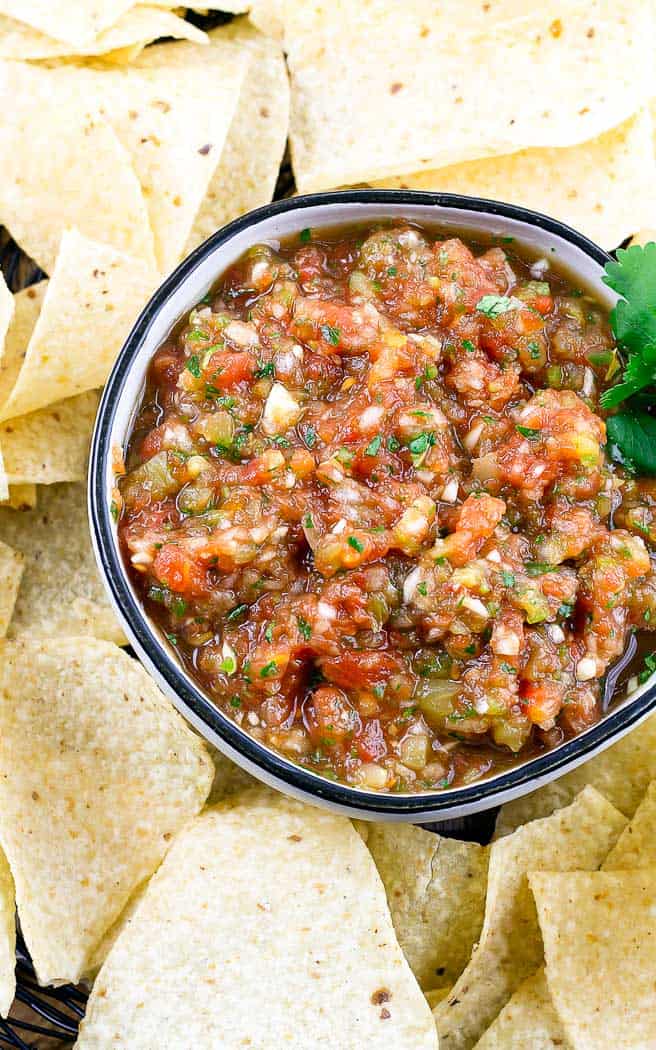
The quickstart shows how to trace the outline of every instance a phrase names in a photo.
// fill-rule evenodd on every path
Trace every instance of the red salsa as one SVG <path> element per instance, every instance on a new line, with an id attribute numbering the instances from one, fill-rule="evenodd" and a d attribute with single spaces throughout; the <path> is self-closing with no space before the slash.
<path id="1" fill-rule="evenodd" d="M 470 782 L 583 731 L 602 715 L 604 677 L 625 649 L 629 632 L 656 623 L 656 581 L 647 547 L 656 540 L 656 482 L 632 479 L 607 458 L 599 396 L 620 367 L 604 309 L 545 261 L 526 258 L 514 243 L 476 244 L 403 223 L 303 233 L 290 244 L 252 247 L 189 314 L 155 355 L 115 496 L 122 549 L 145 605 L 214 703 L 253 737 L 310 770 L 371 790 L 417 791 Z"/>

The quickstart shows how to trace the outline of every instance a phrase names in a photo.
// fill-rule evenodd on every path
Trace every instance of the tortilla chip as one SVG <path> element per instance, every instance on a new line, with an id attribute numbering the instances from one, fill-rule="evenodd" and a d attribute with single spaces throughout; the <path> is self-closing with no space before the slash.
<path id="1" fill-rule="evenodd" d="M 35 507 L 37 502 L 37 489 L 35 484 L 20 484 L 9 486 L 8 495 L 7 500 L 0 500 L 0 506 L 5 506 L 20 511 L 24 511 Z"/>
<path id="2" fill-rule="evenodd" d="M 211 756 L 215 770 L 214 780 L 208 799 L 208 804 L 214 804 L 226 798 L 257 784 L 256 780 L 248 773 L 229 759 L 208 741 L 206 746 Z"/>
<path id="3" fill-rule="evenodd" d="M 27 346 L 41 309 L 48 282 L 43 280 L 13 295 L 13 316 L 6 334 L 4 352 L 0 354 L 0 407 L 6 401 L 15 383 L 24 359 Z"/>
<path id="4" fill-rule="evenodd" d="M 0 58 L 38 60 L 77 55 L 107 57 L 108 53 L 120 49 L 129 49 L 132 53 L 136 44 L 138 53 L 147 44 L 161 37 L 169 37 L 191 40 L 202 44 L 207 42 L 207 35 L 190 23 L 168 11 L 146 6 L 137 6 L 123 14 L 119 20 L 86 44 L 75 46 L 48 36 L 27 26 L 22 22 L 0 15 Z"/>
<path id="5" fill-rule="evenodd" d="M 411 825 L 395 824 L 368 824 L 366 841 L 386 890 L 390 910 L 399 942 L 418 982 L 424 990 L 455 982 L 467 964 L 480 934 L 484 916 L 489 849 L 476 844 L 442 837 Z"/>
<path id="6" fill-rule="evenodd" d="M 221 157 L 195 221 L 185 249 L 187 254 L 223 226 L 238 216 L 267 203 L 272 199 L 286 143 L 289 120 L 289 86 L 283 54 L 278 45 L 252 28 L 244 18 L 209 33 L 212 46 L 220 45 L 227 40 L 244 45 L 249 51 L 251 58 L 236 110 Z"/>
<path id="7" fill-rule="evenodd" d="M 479 944 L 448 998 L 434 1010 L 442 1050 L 468 1050 L 473 1047 L 523 981 L 539 967 L 543 959 L 543 948 L 534 904 L 526 873 L 541 867 L 555 870 L 596 869 L 612 847 L 626 823 L 626 818 L 593 788 L 586 788 L 571 805 L 542 820 L 534 821 L 493 844 L 490 855 L 485 918 Z"/>
<path id="8" fill-rule="evenodd" d="M 619 870 L 628 870 L 646 867 L 656 867 L 656 781 L 652 781 L 647 790 L 631 821 L 624 830 L 602 866 L 602 870 L 608 871 Z"/>
<path id="9" fill-rule="evenodd" d="M 205 47 L 183 41 L 150 46 L 129 67 L 120 69 L 100 63 L 94 65 L 62 64 L 48 70 L 55 94 L 83 93 L 90 111 L 103 113 L 129 155 L 143 192 L 154 237 L 157 263 L 161 271 L 169 271 L 179 260 L 220 157 L 235 112 L 250 56 L 247 48 L 226 42 Z"/>
<path id="10" fill-rule="evenodd" d="M 23 554 L 0 540 L 0 638 L 5 637 L 11 619 L 15 604 L 23 571 Z"/>
<path id="11" fill-rule="evenodd" d="M 488 5 L 406 3 L 401 17 L 395 0 L 372 0 L 355 5 L 348 0 L 333 1 L 275 5 L 273 17 L 284 23 L 284 42 L 292 79 L 291 150 L 299 193 L 446 166 L 482 157 L 502 155 L 529 148 L 571 146 L 593 138 L 628 119 L 651 95 L 651 11 L 647 2 L 600 0 L 592 17 L 587 4 L 565 0 L 545 6 L 522 7 L 514 0 Z M 605 86 L 607 69 L 620 70 L 610 93 Z M 537 85 L 552 85 L 547 100 Z"/>
<path id="12" fill-rule="evenodd" d="M 126 645 L 124 636 L 107 598 L 104 587 L 97 570 L 89 535 L 86 500 L 86 486 L 80 483 L 52 485 L 41 489 L 38 508 L 20 514 L 0 507 L 0 540 L 10 545 L 24 557 L 24 571 L 9 632 L 10 637 L 90 636 Z"/>
<path id="13" fill-rule="evenodd" d="M 20 924 L 40 982 L 77 981 L 101 937 L 118 916 L 137 885 L 157 867 L 176 833 L 201 807 L 209 791 L 213 772 L 206 750 L 137 662 L 109 643 L 86 637 L 5 643 L 0 664 L 0 839 L 14 876 Z"/>
<path id="14" fill-rule="evenodd" d="M 58 77 L 57 70 L 24 63 L 0 61 L 0 96 L 12 100 L 5 108 L 0 126 L 0 149 L 3 159 L 3 176 L 0 182 L 0 219 L 17 242 L 48 273 L 52 273 L 62 232 L 74 226 L 84 234 L 152 264 L 154 260 L 153 238 L 146 203 L 129 153 L 97 107 L 92 108 L 84 87 L 74 76 Z M 76 67 L 65 66 L 71 73 Z"/>
<path id="15" fill-rule="evenodd" d="M 2 449 L 0 446 L 0 500 L 5 500 L 9 498 L 9 486 L 4 466 L 4 462 L 2 453 Z"/>
<path id="16" fill-rule="evenodd" d="M 494 838 L 498 839 L 531 820 L 548 815 L 561 807 L 569 804 L 587 784 L 591 784 L 627 817 L 633 815 L 651 780 L 656 778 L 656 715 L 652 715 L 626 736 L 586 763 L 530 794 L 504 805 L 499 813 Z"/>
<path id="17" fill-rule="evenodd" d="M 25 358 L 9 398 L 0 411 L 0 418 L 5 420 L 26 414 L 79 393 L 97 388 L 105 382 L 117 355 L 135 320 L 150 296 L 158 280 L 155 272 L 140 261 L 71 230 L 63 235 L 55 269 L 45 294 L 43 305 L 27 347 Z"/>
<path id="18" fill-rule="evenodd" d="M 77 1044 L 79 1050 L 107 1049 L 108 1041 L 131 1050 L 159 1046 L 165 1030 L 167 1050 L 187 1050 L 191 1046 L 311 1047 L 340 1045 L 345 1050 L 366 1047 L 370 1050 L 438 1050 L 432 1016 L 395 939 L 383 889 L 368 851 L 348 820 L 273 794 L 253 791 L 207 811 L 180 834 L 113 947 L 95 983 Z"/>
<path id="19" fill-rule="evenodd" d="M 0 1013 L 1 1017 L 7 1017 L 15 996 L 16 933 L 15 912 L 15 894 L 13 878 L 8 864 L 4 854 L 0 850 Z"/>
<path id="20" fill-rule="evenodd" d="M 7 332 L 12 322 L 15 307 L 14 302 L 14 297 L 7 286 L 2 272 L 0 270 L 0 363 L 4 353 L 4 346 Z"/>
<path id="21" fill-rule="evenodd" d="M 643 228 L 632 238 L 629 246 L 636 244 L 639 245 L 644 245 L 650 242 L 656 242 L 656 229 Z"/>
<path id="22" fill-rule="evenodd" d="M 442 988 L 431 989 L 424 992 L 425 997 L 432 1011 L 446 996 L 448 996 L 451 990 L 451 986 L 440 987 Z"/>
<path id="23" fill-rule="evenodd" d="M 648 109 L 644 109 L 636 117 L 591 141 L 567 148 L 533 149 L 502 157 L 473 161 L 441 169 L 384 181 L 378 185 L 463 194 L 507 201 L 543 212 L 571 225 L 607 249 L 614 249 L 639 226 L 649 221 L 656 212 L 656 162 L 654 155 L 651 117 Z"/>
<path id="24" fill-rule="evenodd" d="M 0 0 L 0 13 L 20 21 L 45 34 L 75 46 L 82 46 L 91 41 L 101 32 L 116 22 L 130 8 L 134 5 L 135 0 L 96 0 L 92 3 L 87 0 L 8 0 Z"/>
<path id="25" fill-rule="evenodd" d="M 32 413 L 0 423 L 0 446 L 3 452 L 6 475 L 11 484 L 35 483 L 48 485 L 56 482 L 85 480 L 86 476 L 89 443 L 100 396 L 94 391 L 87 392 Z"/>
<path id="26" fill-rule="evenodd" d="M 656 966 L 656 868 L 635 871 L 554 873 L 544 872 L 530 874 L 530 884 L 535 897 L 544 944 L 549 991 L 568 1038 L 575 1050 L 605 1050 L 609 1047 L 629 1049 L 653 1046 L 656 1029 L 656 996 L 654 989 Z"/>
<path id="27" fill-rule="evenodd" d="M 475 1050 L 541 1050 L 571 1050 L 558 1015 L 551 1000 L 543 966 L 539 971 L 524 981 L 477 1044 Z"/>

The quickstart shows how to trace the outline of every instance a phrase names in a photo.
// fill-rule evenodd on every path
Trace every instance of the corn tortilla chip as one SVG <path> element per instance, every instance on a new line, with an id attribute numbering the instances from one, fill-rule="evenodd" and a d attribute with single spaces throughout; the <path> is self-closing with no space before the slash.
<path id="1" fill-rule="evenodd" d="M 425 998 L 432 1010 L 447 996 L 448 996 L 451 990 L 451 985 L 443 987 L 432 989 L 424 992 Z"/>
<path id="2" fill-rule="evenodd" d="M 0 1013 L 1 1017 L 7 1017 L 15 995 L 16 932 L 15 915 L 15 895 L 14 884 L 10 869 L 4 854 L 0 850 Z"/>
<path id="3" fill-rule="evenodd" d="M 477 1044 L 475 1050 L 541 1050 L 572 1050 L 551 999 L 543 966 L 539 971 L 524 981 Z"/>
<path id="4" fill-rule="evenodd" d="M 403 6 L 403 19 L 393 0 L 371 0 L 355 5 L 346 0 L 276 5 L 273 17 L 282 20 L 292 82 L 291 149 L 298 190 L 304 192 L 441 167 L 476 158 L 506 154 L 528 148 L 569 146 L 589 140 L 628 119 L 650 96 L 652 14 L 648 4 L 627 0 L 599 0 L 592 15 L 588 4 L 570 0 L 525 10 L 520 18 L 515 0 L 498 4 L 486 13 L 482 4 L 455 18 L 463 5 L 430 5 L 420 0 L 411 0 Z M 611 93 L 606 88 L 606 69 L 620 70 Z M 556 85 L 547 98 L 535 87 L 539 83 Z"/>
<path id="5" fill-rule="evenodd" d="M 113 51 L 127 48 L 132 52 L 136 44 L 138 53 L 148 43 L 160 37 L 170 37 L 191 40 L 201 44 L 207 42 L 206 34 L 172 12 L 146 6 L 139 5 L 124 13 L 119 20 L 86 44 L 76 46 L 68 44 L 31 29 L 22 22 L 0 15 L 0 57 L 25 60 L 38 60 L 77 55 L 106 57 Z"/>
<path id="6" fill-rule="evenodd" d="M 114 23 L 129 9 L 134 5 L 135 0 L 28 0 L 0 0 L 0 13 L 21 21 L 50 36 L 76 46 L 81 46 L 91 41 L 106 28 Z"/>
<path id="7" fill-rule="evenodd" d="M 378 185 L 463 194 L 507 201 L 543 212 L 573 226 L 607 249 L 614 249 L 639 226 L 648 221 L 656 212 L 656 162 L 654 155 L 651 117 L 648 109 L 644 109 L 636 117 L 589 142 L 566 148 L 532 149 L 506 156 L 472 161 L 441 169 L 384 181 Z"/>
<path id="8" fill-rule="evenodd" d="M 10 637 L 90 636 L 125 645 L 125 638 L 110 605 L 97 569 L 90 541 L 86 501 L 86 485 L 79 484 L 57 484 L 42 488 L 37 508 L 21 514 L 0 507 L 0 539 L 20 553 L 24 559 L 24 570 L 9 632 Z"/>
<path id="9" fill-rule="evenodd" d="M 64 233 L 55 269 L 44 296 L 42 308 L 28 344 L 23 363 L 9 398 L 0 411 L 0 418 L 4 420 L 23 415 L 82 392 L 99 387 L 105 382 L 117 355 L 135 320 L 157 283 L 156 273 L 140 261 L 72 230 Z"/>
<path id="10" fill-rule="evenodd" d="M 24 559 L 22 553 L 0 540 L 0 638 L 5 637 L 12 616 L 23 570 Z"/>
<path id="11" fill-rule="evenodd" d="M 18 484 L 9 486 L 8 495 L 7 499 L 0 501 L 0 506 L 4 506 L 9 507 L 15 510 L 22 511 L 33 508 L 36 504 L 37 500 L 37 488 L 35 484 Z"/>
<path id="12" fill-rule="evenodd" d="M 4 346 L 4 352 L 0 354 L 0 407 L 6 401 L 14 385 L 24 359 L 27 346 L 41 309 L 48 282 L 43 280 L 13 295 L 13 315 L 7 331 Z"/>
<path id="13" fill-rule="evenodd" d="M 211 44 L 220 46 L 226 40 L 245 45 L 251 57 L 237 106 L 222 154 L 196 218 L 185 251 L 186 255 L 224 225 L 238 216 L 267 203 L 272 199 L 287 138 L 289 118 L 289 86 L 283 54 L 278 45 L 252 28 L 244 18 L 210 33 Z"/>
<path id="14" fill-rule="evenodd" d="M 6 336 L 13 319 L 15 307 L 14 298 L 6 284 L 4 277 L 0 270 L 0 363 L 4 354 L 4 347 Z"/>
<path id="15" fill-rule="evenodd" d="M 411 825 L 393 824 L 372 824 L 367 826 L 366 841 L 386 890 L 390 910 L 399 942 L 418 982 L 424 990 L 455 982 L 467 964 L 480 934 L 484 916 L 489 849 L 476 844 L 442 837 Z"/>
<path id="16" fill-rule="evenodd" d="M 220 157 L 235 111 L 249 60 L 247 48 L 226 42 L 207 48 L 183 41 L 151 46 L 125 69 L 99 63 L 93 65 L 61 64 L 48 70 L 55 92 L 67 97 L 73 91 L 82 93 L 91 112 L 102 114 L 127 150 L 141 187 L 154 237 L 158 269 L 168 272 L 179 260 Z"/>
<path id="17" fill-rule="evenodd" d="M 107 121 L 93 106 L 83 84 L 73 76 L 58 77 L 58 70 L 12 61 L 0 61 L 0 97 L 11 98 L 11 105 L 6 106 L 0 124 L 0 148 L 3 158 L 3 176 L 0 182 L 0 219 L 25 251 L 48 273 L 52 273 L 62 232 L 70 227 L 152 264 L 154 260 L 153 236 L 142 190 L 129 153 Z M 29 160 L 38 155 L 38 165 Z M 65 66 L 70 72 L 75 73 L 75 67 Z"/>
<path id="18" fill-rule="evenodd" d="M 4 462 L 2 453 L 2 449 L 0 446 L 0 500 L 5 500 L 9 498 L 9 486 L 4 466 Z"/>
<path id="19" fill-rule="evenodd" d="M 535 897 L 544 944 L 549 991 L 573 1050 L 632 1050 L 653 1046 L 656 1029 L 656 995 L 654 989 L 656 966 L 656 868 L 634 871 L 612 872 L 531 873 L 530 884 Z"/>
<path id="20" fill-rule="evenodd" d="M 87 392 L 37 411 L 0 423 L 0 445 L 4 458 L 6 476 L 10 484 L 38 483 L 47 485 L 62 481 L 78 481 L 85 480 L 90 439 L 99 399 L 97 391 Z"/>
<path id="21" fill-rule="evenodd" d="M 208 800 L 208 804 L 214 804 L 226 798 L 255 785 L 257 781 L 248 773 L 229 759 L 208 741 L 206 746 L 211 756 L 215 771 L 214 779 Z"/>
<path id="22" fill-rule="evenodd" d="M 628 826 L 624 830 L 602 866 L 602 870 L 628 870 L 646 867 L 656 867 L 656 781 L 652 781 Z"/>
<path id="23" fill-rule="evenodd" d="M 568 805 L 587 784 L 594 786 L 628 818 L 633 815 L 651 780 L 656 778 L 656 715 L 652 715 L 629 734 L 591 760 L 534 792 L 503 806 L 497 820 L 494 838 L 499 838 L 531 820 L 546 816 L 563 806 Z"/>
<path id="24" fill-rule="evenodd" d="M 635 244 L 642 245 L 656 241 L 656 229 L 644 228 L 634 235 L 630 243 L 631 246 Z"/>
<path id="25" fill-rule="evenodd" d="M 14 876 L 20 922 L 40 983 L 78 980 L 98 942 L 123 909 L 135 887 L 157 867 L 176 833 L 200 808 L 209 791 L 213 771 L 206 750 L 138 663 L 109 643 L 86 637 L 5 643 L 0 662 L 0 840 Z"/>
<path id="26" fill-rule="evenodd" d="M 115 1046 L 139 1050 L 161 1045 L 161 1034 L 165 1029 L 167 1050 L 187 1050 L 188 1046 L 277 1047 L 287 1044 L 299 1050 L 339 1044 L 341 1050 L 390 1050 L 438 1050 L 430 1010 L 397 944 L 381 884 L 368 851 L 348 820 L 272 794 L 254 791 L 206 811 L 179 836 L 114 945 L 96 981 L 77 1044 L 78 1050 Z"/>
<path id="27" fill-rule="evenodd" d="M 442 1050 L 470 1050 L 523 981 L 539 967 L 543 959 L 542 943 L 533 899 L 529 889 L 527 872 L 543 867 L 555 870 L 596 869 L 612 847 L 626 823 L 626 818 L 593 788 L 586 788 L 571 805 L 542 820 L 534 821 L 495 843 L 491 848 L 485 918 L 479 944 L 450 994 L 434 1011 Z"/>

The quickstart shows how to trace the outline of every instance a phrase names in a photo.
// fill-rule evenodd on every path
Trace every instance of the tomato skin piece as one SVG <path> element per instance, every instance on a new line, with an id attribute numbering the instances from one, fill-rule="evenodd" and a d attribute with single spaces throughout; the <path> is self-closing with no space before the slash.
<path id="1" fill-rule="evenodd" d="M 369 719 L 364 724 L 361 731 L 353 738 L 358 754 L 363 761 L 370 762 L 379 760 L 387 754 L 387 747 L 381 723 L 378 719 Z"/>
<path id="2" fill-rule="evenodd" d="M 193 597 L 200 597 L 207 593 L 208 587 L 207 571 L 198 564 L 182 546 L 172 543 L 163 545 L 156 555 L 152 567 L 153 574 L 170 590 L 182 595 Z"/>
<path id="3" fill-rule="evenodd" d="M 246 351 L 231 352 L 222 350 L 212 355 L 205 371 L 206 380 L 208 384 L 222 391 L 233 389 L 242 381 L 252 379 L 256 370 L 256 363 L 252 356 Z"/>
<path id="4" fill-rule="evenodd" d="M 402 659 L 386 652 L 375 650 L 363 650 L 355 652 L 345 652 L 338 657 L 321 660 L 321 668 L 324 674 L 330 681 L 347 689 L 371 689 L 378 684 L 383 684 L 394 674 L 403 673 L 406 669 Z"/>

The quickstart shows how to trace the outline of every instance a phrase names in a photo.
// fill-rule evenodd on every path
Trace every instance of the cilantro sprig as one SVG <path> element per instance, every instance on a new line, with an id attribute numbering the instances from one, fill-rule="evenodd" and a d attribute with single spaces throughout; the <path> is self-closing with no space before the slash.
<path id="1" fill-rule="evenodd" d="M 656 474 L 656 419 L 643 409 L 654 403 L 654 399 L 640 392 L 656 384 L 656 243 L 651 242 L 643 246 L 636 245 L 617 251 L 617 260 L 606 264 L 604 282 L 619 295 L 619 300 L 610 315 L 610 325 L 618 345 L 627 357 L 621 380 L 601 394 L 600 403 L 606 410 L 626 403 L 622 411 L 607 420 L 608 449 L 611 456 L 630 470 L 648 474 Z"/>

